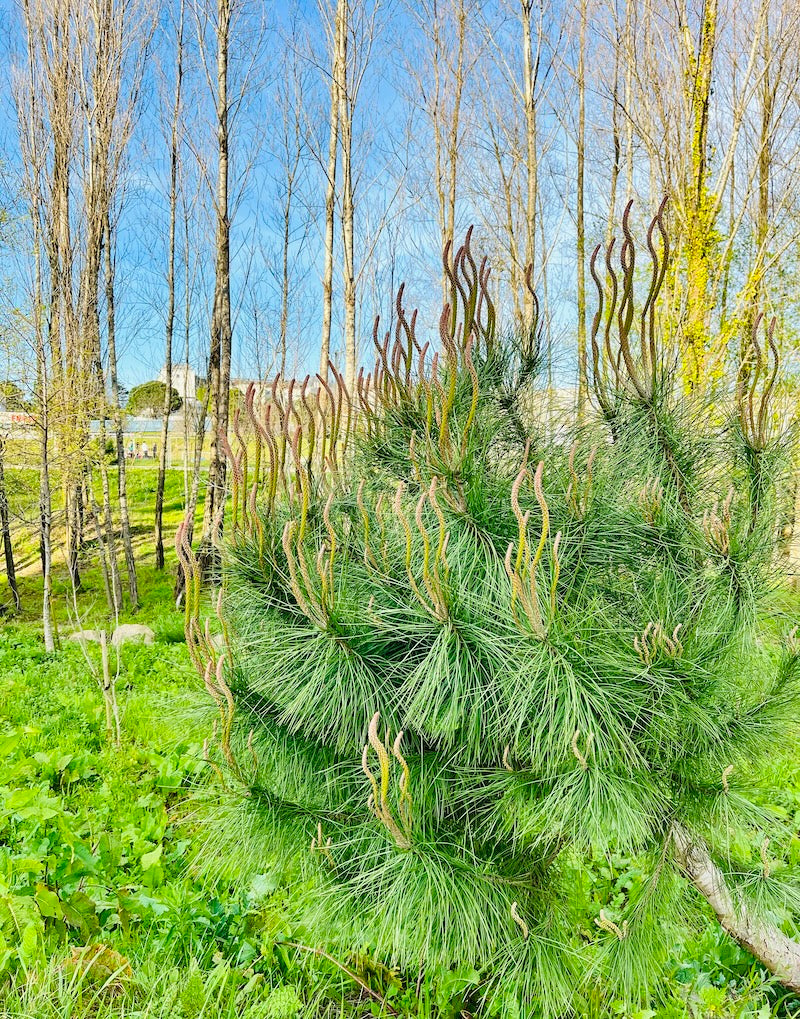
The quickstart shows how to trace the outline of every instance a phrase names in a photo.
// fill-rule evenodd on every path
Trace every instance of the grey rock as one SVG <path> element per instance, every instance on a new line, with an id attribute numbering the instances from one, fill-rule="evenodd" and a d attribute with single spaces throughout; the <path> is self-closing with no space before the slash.
<path id="1" fill-rule="evenodd" d="M 153 645 L 155 638 L 155 633 L 150 627 L 140 624 L 121 624 L 114 631 L 111 641 L 112 645 L 117 648 L 121 647 L 124 643 L 142 643 L 146 645 Z"/>
<path id="2" fill-rule="evenodd" d="M 69 634 L 65 639 L 69 642 L 83 643 L 90 642 L 101 643 L 100 631 L 95 629 L 84 629 Z"/>

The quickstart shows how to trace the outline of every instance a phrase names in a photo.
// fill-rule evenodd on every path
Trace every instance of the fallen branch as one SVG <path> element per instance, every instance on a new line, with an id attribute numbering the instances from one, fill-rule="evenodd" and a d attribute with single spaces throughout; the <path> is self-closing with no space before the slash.
<path id="1" fill-rule="evenodd" d="M 671 831 L 677 863 L 686 876 L 711 906 L 724 930 L 760 962 L 786 987 L 796 993 L 800 993 L 800 943 L 789 938 L 773 925 L 762 922 L 751 915 L 743 904 L 736 904 L 722 873 L 712 859 L 705 845 L 692 837 L 685 829 L 676 824 Z"/>
<path id="2" fill-rule="evenodd" d="M 381 1004 L 391 1015 L 398 1016 L 399 1014 L 392 1006 L 387 1003 L 384 996 L 374 990 L 359 976 L 324 950 L 292 942 L 282 942 L 284 946 L 304 951 L 325 959 L 338 968 L 361 987 L 364 991 Z"/>

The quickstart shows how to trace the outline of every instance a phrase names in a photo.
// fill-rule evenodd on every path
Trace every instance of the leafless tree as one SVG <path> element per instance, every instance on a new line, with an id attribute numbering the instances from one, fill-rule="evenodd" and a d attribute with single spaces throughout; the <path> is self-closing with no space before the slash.
<path id="1" fill-rule="evenodd" d="M 309 234 L 310 215 L 307 210 L 301 211 L 302 224 L 298 230 L 295 219 L 302 197 L 300 191 L 306 175 L 305 168 L 309 147 L 304 106 L 305 97 L 311 86 L 308 71 L 303 66 L 296 46 L 286 43 L 285 57 L 276 87 L 277 143 L 272 152 L 279 168 L 277 177 L 278 227 L 280 234 L 280 310 L 277 366 L 282 376 L 286 376 L 288 363 L 289 333 L 294 271 L 292 249 L 294 245 L 296 255 L 302 254 Z M 328 348 L 330 333 L 330 300 L 323 301 L 323 315 L 327 307 Z M 299 28 L 294 21 L 291 26 L 293 39 L 299 32 Z M 327 375 L 327 357 L 324 366 L 320 363 L 320 374 Z M 328 223 L 326 194 L 326 232 Z M 328 294 L 330 299 L 331 278 Z M 326 342 L 323 335 L 323 348 Z"/>
<path id="2" fill-rule="evenodd" d="M 235 125 L 247 103 L 258 92 L 256 80 L 263 39 L 263 23 L 245 21 L 245 13 L 260 10 L 245 0 L 197 0 L 193 5 L 202 69 L 212 98 L 214 110 L 215 158 L 209 162 L 199 146 L 194 149 L 203 174 L 212 190 L 215 222 L 214 261 L 214 290 L 209 333 L 208 383 L 210 430 L 210 448 L 201 545 L 201 560 L 206 571 L 216 557 L 222 533 L 227 471 L 224 444 L 228 430 L 233 328 L 233 315 L 231 295 L 231 224 L 252 166 L 252 159 L 239 160 L 233 187 L 231 183 L 232 141 Z M 248 32 L 248 49 L 240 54 L 236 45 L 238 31 Z M 237 67 L 235 81 L 230 78 L 234 62 Z M 239 146 L 240 158 L 246 147 Z"/>
<path id="3" fill-rule="evenodd" d="M 578 367 L 578 414 L 583 416 L 588 396 L 587 357 L 587 341 L 586 254 L 585 175 L 586 153 L 586 81 L 585 68 L 588 9 L 587 0 L 580 0 L 580 8 L 578 38 L 578 53 L 576 79 L 578 106 L 578 122 L 576 144 L 576 244 L 577 266 L 577 308 L 578 318 L 577 341 Z"/>
<path id="4" fill-rule="evenodd" d="M 470 134 L 468 110 L 469 89 L 482 48 L 479 16 L 481 7 L 472 0 L 425 0 L 407 6 L 419 33 L 417 44 L 404 46 L 406 67 L 412 100 L 423 115 L 420 153 L 430 173 L 438 234 L 435 244 L 439 251 L 454 240 L 459 199 L 464 197 L 466 173 L 465 166 L 473 154 L 465 143 Z M 449 285 L 444 275 L 441 282 L 443 299 L 448 299 Z"/>
<path id="5" fill-rule="evenodd" d="M 37 387 L 48 399 L 46 419 L 41 426 L 46 438 L 53 434 L 65 492 L 67 532 L 67 560 L 74 588 L 80 587 L 78 563 L 87 498 L 91 502 L 89 477 L 95 446 L 89 442 L 91 417 L 100 421 L 99 448 L 95 461 L 102 482 L 103 506 L 97 518 L 102 557 L 109 571 L 110 610 L 118 611 L 121 593 L 105 446 L 105 423 L 108 413 L 100 321 L 101 266 L 104 243 L 109 243 L 109 210 L 119 182 L 122 160 L 133 122 L 149 32 L 149 19 L 139 0 L 92 0 L 86 7 L 67 0 L 26 0 L 22 11 L 27 43 L 27 60 L 17 77 L 17 105 L 28 194 L 34 224 L 35 298 L 47 312 L 41 334 Z M 43 530 L 49 528 L 49 473 L 42 478 Z M 43 462 L 50 465 L 50 447 L 43 448 Z M 39 312 L 34 303 L 34 321 L 38 336 Z"/>
<path id="6" fill-rule="evenodd" d="M 340 132 L 340 114 L 345 86 L 346 53 L 349 0 L 336 0 L 333 18 L 325 17 L 331 61 L 330 86 L 330 110 L 328 136 L 328 152 L 326 178 L 323 286 L 322 330 L 319 374 L 327 380 L 329 362 L 333 304 L 334 240 L 335 229 L 336 181 Z M 323 15 L 328 14 L 325 8 L 321 8 Z"/>
<path id="7" fill-rule="evenodd" d="M 126 563 L 129 602 L 131 609 L 136 609 L 139 603 L 138 582 L 127 494 L 127 474 L 125 457 L 123 423 L 120 396 L 116 335 L 116 311 L 114 253 L 114 236 L 111 226 L 110 215 L 107 210 L 104 222 L 104 284 L 106 311 L 106 332 L 109 382 L 115 439 L 118 481 L 118 497 L 121 534 Z"/>
<path id="8" fill-rule="evenodd" d="M 39 540 L 43 579 L 42 618 L 45 649 L 50 652 L 56 649 L 52 613 L 52 501 L 50 467 L 51 440 L 50 436 L 52 403 L 50 377 L 53 358 L 47 344 L 52 334 L 52 317 L 45 318 L 45 303 L 42 258 L 47 239 L 46 226 L 46 210 L 52 207 L 49 189 L 46 185 L 49 176 L 44 83 L 46 79 L 37 60 L 37 12 L 26 5 L 23 9 L 26 43 L 25 57 L 14 78 L 14 94 L 21 151 L 24 169 L 24 193 L 29 204 L 32 233 L 33 275 L 30 295 L 31 319 L 36 365 L 35 404 L 39 441 Z"/>
<path id="9" fill-rule="evenodd" d="M 170 171 L 169 184 L 169 233 L 167 267 L 167 281 L 168 297 L 165 340 L 165 391 L 159 452 L 159 463 L 155 505 L 155 556 L 157 569 L 164 569 L 163 508 L 169 437 L 169 427 L 172 399 L 172 355 L 176 300 L 176 229 L 178 194 L 179 131 L 181 116 L 184 49 L 184 0 L 180 0 L 176 30 L 175 59 L 176 65 L 172 111 L 169 129 Z"/>
<path id="10" fill-rule="evenodd" d="M 7 579 L 14 603 L 15 610 L 19 611 L 21 607 L 21 601 L 17 582 L 10 526 L 8 502 L 4 472 L 4 461 L 6 445 L 5 436 L 0 435 L 0 532 L 2 538 Z"/>
<path id="11" fill-rule="evenodd" d="M 217 0 L 216 18 L 213 29 L 216 47 L 216 78 L 214 94 L 216 119 L 217 171 L 215 198 L 216 225 L 214 298 L 211 318 L 208 380 L 211 418 L 210 454 L 203 526 L 203 540 L 207 563 L 210 549 L 219 545 L 224 507 L 226 476 L 226 460 L 220 438 L 227 435 L 229 407 L 232 331 L 231 312 L 229 162 L 229 59 L 232 13 L 235 0 Z"/>

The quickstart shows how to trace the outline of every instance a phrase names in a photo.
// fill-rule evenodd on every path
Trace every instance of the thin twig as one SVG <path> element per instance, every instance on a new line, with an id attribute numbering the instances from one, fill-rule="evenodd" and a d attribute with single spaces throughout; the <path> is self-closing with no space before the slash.
<path id="1" fill-rule="evenodd" d="M 360 986 L 367 993 L 377 1001 L 392 1015 L 399 1016 L 398 1012 L 386 1001 L 384 996 L 375 991 L 359 976 L 324 950 L 292 942 L 281 942 L 287 947 L 295 948 L 325 959 L 337 967 Z"/>

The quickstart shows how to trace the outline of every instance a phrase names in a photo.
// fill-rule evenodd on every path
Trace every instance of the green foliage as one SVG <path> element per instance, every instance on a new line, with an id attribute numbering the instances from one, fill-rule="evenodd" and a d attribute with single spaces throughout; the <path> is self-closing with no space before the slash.
<path id="1" fill-rule="evenodd" d="M 125 409 L 128 415 L 160 416 L 163 410 L 166 387 L 165 383 L 155 380 L 135 387 L 131 389 Z M 173 387 L 170 406 L 171 411 L 178 411 L 182 405 L 182 399 Z"/>
<path id="2" fill-rule="evenodd" d="M 198 771 L 197 748 L 183 744 L 164 756 L 131 746 L 119 754 L 104 745 L 103 709 L 98 692 L 86 683 L 64 682 L 66 676 L 84 674 L 85 668 L 79 648 L 71 647 L 54 658 L 11 633 L 0 636 L 0 664 L 3 702 L 14 707 L 6 715 L 6 729 L 0 741 L 0 913 L 0 930 L 6 940 L 0 972 L 29 966 L 27 939 L 36 935 L 36 949 L 52 951 L 73 933 L 84 945 L 159 915 L 158 891 L 181 871 L 189 843 L 176 837 L 167 814 L 168 800 Z M 30 677 L 33 668 L 53 685 L 31 686 Z M 22 918 L 10 921 L 22 903 Z M 137 648 L 134 653 L 140 658 L 146 649 Z"/>
<path id="3" fill-rule="evenodd" d="M 541 1014 L 552 991 L 520 999 L 518 973 L 503 985 L 503 942 L 487 966 L 477 956 L 455 965 L 416 958 L 402 965 L 390 956 L 370 884 L 371 866 L 360 877 L 364 903 L 354 904 L 351 882 L 342 890 L 325 854 L 317 851 L 318 813 L 302 811 L 308 804 L 340 796 L 339 782 L 352 781 L 358 824 L 372 827 L 372 844 L 357 838 L 354 847 L 372 847 L 386 865 L 380 880 L 392 881 L 391 854 L 427 860 L 427 838 L 417 847 L 422 823 L 440 857 L 464 858 L 461 845 L 445 842 L 461 823 L 479 815 L 472 806 L 483 782 L 490 797 L 498 772 L 515 778 L 495 761 L 486 769 L 461 764 L 453 771 L 474 784 L 461 817 L 453 813 L 448 773 L 434 746 L 415 756 L 405 736 L 400 746 L 412 772 L 412 849 L 400 852 L 382 822 L 363 809 L 371 785 L 351 753 L 336 753 L 315 740 L 300 742 L 300 726 L 288 733 L 285 721 L 263 730 L 272 717 L 254 698 L 255 718 L 247 704 L 250 662 L 245 651 L 239 656 L 238 715 L 230 735 L 231 755 L 246 779 L 253 764 L 246 738 L 252 725 L 260 778 L 255 799 L 241 796 L 248 788 L 212 746 L 212 760 L 223 767 L 228 793 L 200 782 L 203 737 L 212 735 L 204 714 L 198 714 L 199 728 L 191 724 L 197 680 L 180 637 L 181 620 L 172 603 L 172 577 L 153 569 L 151 556 L 141 555 L 139 578 L 144 603 L 138 618 L 156 630 L 157 645 L 124 647 L 118 686 L 124 745 L 119 754 L 105 744 L 102 700 L 79 648 L 69 644 L 52 656 L 44 653 L 36 625 L 8 626 L 0 632 L 0 887 L 3 941 L 0 956 L 0 1016 L 72 1019 L 257 1019 L 282 1010 L 309 1019 L 356 1019 L 395 1011 L 408 1019 L 455 1019 L 465 1014 L 510 1018 Z M 797 1009 L 749 956 L 719 931 L 715 919 L 697 905 L 673 869 L 657 890 L 660 908 L 673 923 L 636 961 L 657 978 L 658 992 L 649 1003 L 630 1004 L 615 986 L 615 939 L 595 924 L 602 916 L 636 933 L 631 913 L 642 915 L 660 858 L 648 847 L 624 853 L 613 835 L 585 853 L 580 843 L 566 844 L 554 863 L 565 924 L 549 928 L 569 947 L 575 1016 L 587 1019 L 693 1019 L 797 1014 Z M 731 816 L 716 842 L 719 860 L 740 873 L 744 893 L 771 911 L 785 902 L 800 854 L 796 837 L 800 804 L 791 725 L 775 743 L 767 771 L 755 756 L 728 776 L 729 796 L 720 795 L 721 774 L 712 774 L 713 789 L 700 789 L 701 815 L 715 803 L 731 809 Z M 375 601 L 382 616 L 390 600 L 406 599 L 417 613 L 407 653 L 416 657 L 440 626 L 418 602 L 405 572 L 405 531 L 390 502 L 377 513 L 371 502 L 393 470 L 374 465 L 393 462 L 410 487 L 414 477 L 401 471 L 408 430 L 373 428 L 343 457 L 348 474 L 367 466 L 362 501 L 372 515 L 369 545 L 381 563 L 380 515 L 387 526 L 385 542 L 401 540 L 400 551 L 392 553 L 401 573 Z M 771 584 L 771 568 L 754 557 L 745 582 L 743 663 L 760 658 L 768 671 L 782 662 L 787 615 L 797 617 L 797 601 L 782 591 L 770 592 L 766 606 L 760 594 Z M 492 871 L 493 858 L 479 874 L 470 869 L 483 851 L 476 834 L 474 855 L 465 862 L 467 896 L 462 898 L 444 865 L 427 873 L 427 887 L 411 867 L 400 867 L 403 881 L 393 892 L 389 907 L 418 910 L 424 924 L 438 908 L 444 921 L 456 907 L 466 916 L 465 937 L 473 937 L 483 893 L 470 889 Z M 483 404 L 500 417 L 518 403 L 526 430 L 539 401 L 531 375 L 522 389 L 513 373 L 515 353 L 497 345 L 497 377 L 511 377 L 499 412 Z M 472 487 L 471 504 L 484 529 L 503 526 L 515 538 L 517 523 L 508 507 L 509 483 L 499 481 L 480 504 L 480 483 Z M 251 531 L 248 488 L 240 460 L 237 542 L 249 545 L 239 557 L 259 584 L 264 583 L 258 527 Z M 155 473 L 132 464 L 129 474 L 129 498 L 135 528 L 146 530 L 152 517 Z M 108 626 L 99 569 L 87 568 L 78 602 L 83 626 Z M 348 517 L 363 529 L 357 487 L 343 481 L 328 513 L 339 535 Z M 35 521 L 38 488 L 35 470 L 10 471 L 16 507 Z M 57 619 L 61 635 L 76 627 L 64 567 L 60 563 L 56 575 Z M 322 816 L 323 844 L 338 854 L 352 818 L 339 812 Z M 559 464 L 567 482 L 569 437 L 544 471 L 544 492 L 551 505 L 554 528 L 561 526 L 552 494 L 559 489 L 549 472 Z M 264 533 L 264 556 L 283 563 L 284 596 L 296 627 L 302 615 L 292 602 L 287 565 L 269 527 Z M 370 582 L 360 605 L 358 588 L 349 594 L 350 610 L 366 636 L 374 625 L 368 600 L 377 585 Z M 553 881 L 538 888 L 544 906 L 534 928 L 516 885 L 512 897 L 535 938 L 545 927 Z M 167 521 L 175 524 L 182 510 L 182 477 L 176 470 L 167 475 Z M 41 596 L 41 580 L 28 570 L 22 578 L 26 617 L 35 621 Z M 314 639 L 310 646 L 297 642 L 301 659 L 282 658 L 288 677 L 320 638 L 319 626 L 303 623 Z M 327 500 L 326 488 L 308 505 L 315 532 L 328 534 L 321 512 Z M 757 824 L 738 824 L 742 793 L 758 785 L 749 808 L 758 812 Z M 760 852 L 766 830 L 772 834 L 770 879 L 764 880 Z M 423 510 L 435 553 L 438 523 L 427 500 Z M 730 436 L 740 453 L 737 472 L 753 460 L 734 429 Z M 526 479 L 520 501 L 536 513 L 538 505 Z M 512 624 L 512 638 L 527 653 L 533 642 Z M 347 970 L 310 950 L 324 944 Z M 598 426 L 595 421 L 580 433 L 588 451 Z M 755 458 L 755 465 L 780 461 L 774 448 Z M 409 524 L 415 528 L 416 501 L 407 491 Z M 692 423 L 678 405 L 673 414 L 684 431 Z M 287 472 L 292 483 L 298 473 L 287 445 Z M 637 495 L 627 520 L 644 518 Z M 521 780 L 526 767 L 509 753 L 509 762 Z M 415 557 L 416 583 L 423 596 L 428 592 Z M 402 625 L 412 615 L 407 609 L 387 617 Z M 531 461 L 554 447 L 541 438 Z M 367 764 L 377 777 L 381 773 L 372 747 Z M 372 638 L 376 648 L 401 646 L 403 633 L 394 644 Z M 392 757 L 391 780 L 399 780 L 401 763 Z M 376 656 L 369 669 L 379 670 L 390 659 Z M 457 563 L 449 545 L 445 553 L 454 576 Z M 335 576 L 341 568 L 342 541 L 334 558 Z M 510 582 L 501 561 L 496 584 Z M 701 469 L 724 478 L 725 465 Z M 261 470 L 269 463 L 269 449 L 261 446 Z M 27 553 L 32 563 L 38 553 L 33 538 Z M 482 466 L 483 478 L 495 479 L 494 468 Z M 365 982 L 377 997 L 371 997 L 350 975 Z M 221 878 L 215 861 L 222 856 L 227 867 Z M 420 533 L 411 551 L 416 558 L 423 543 Z M 350 559 L 362 553 L 363 544 L 345 552 Z M 490 1001 L 486 993 L 492 975 L 497 979 Z M 238 644 L 243 635 L 229 627 L 229 637 Z M 746 481 L 739 471 L 736 484 L 746 493 Z M 715 490 L 724 496 L 728 480 L 722 480 Z M 214 871 L 213 879 L 199 880 L 201 871 Z M 243 493 L 248 526 L 241 525 Z M 253 444 L 247 473 L 253 481 Z M 650 672 L 664 676 L 663 660 Z M 543 582 L 542 610 L 550 595 Z M 696 530 L 706 538 L 701 515 Z M 464 545 L 460 531 L 450 543 Z M 491 391 L 483 368 L 481 382 Z M 343 404 L 341 432 L 347 427 Z M 528 852 L 521 841 L 517 856 Z M 495 447 L 501 464 L 503 447 Z"/>
<path id="4" fill-rule="evenodd" d="M 285 893 L 262 880 L 242 895 L 231 895 L 223 883 L 200 884 L 186 871 L 194 851 L 185 826 L 179 825 L 180 805 L 203 769 L 201 748 L 185 725 L 191 682 L 185 648 L 178 643 L 123 647 L 119 687 L 124 743 L 120 752 L 105 743 L 102 700 L 78 646 L 70 645 L 50 656 L 25 628 L 8 627 L 0 633 L 0 1015 L 141 1017 L 215 1019 L 220 1016 L 257 1019 L 267 1012 L 273 988 L 279 1006 L 283 972 L 275 963 L 261 912 L 278 907 Z M 310 982 L 294 965 L 295 983 L 287 979 L 284 1012 L 297 996 L 296 981 Z M 172 736 L 180 718 L 181 740 Z"/>
<path id="5" fill-rule="evenodd" d="M 232 422 L 236 410 L 244 410 L 244 395 L 238 388 L 232 387 L 229 392 L 229 417 Z M 196 398 L 200 404 L 204 405 L 207 412 L 210 412 L 210 398 L 211 394 L 209 388 L 205 383 L 197 384 Z"/>
<path id="6" fill-rule="evenodd" d="M 302 923 L 320 880 L 313 871 L 304 877 L 302 857 L 286 856 L 280 872 L 263 873 L 270 860 L 254 858 L 251 880 L 198 882 L 196 869 L 211 851 L 217 830 L 204 828 L 196 800 L 183 801 L 197 786 L 201 738 L 187 722 L 197 682 L 178 637 L 170 579 L 142 561 L 143 617 L 158 633 L 155 647 L 125 646 L 119 685 L 124 741 L 120 754 L 105 744 L 102 701 L 78 647 L 68 645 L 55 655 L 45 654 L 34 626 L 6 627 L 0 634 L 0 766 L 3 802 L 18 803 L 3 824 L 2 898 L 18 915 L 11 927 L 6 912 L 0 983 L 0 1016 L 54 1019 L 253 1019 L 303 1003 L 296 1014 L 303 1019 L 356 1019 L 388 1013 L 335 964 L 290 944 L 316 945 L 319 931 Z M 630 1010 L 601 983 L 592 984 L 577 1015 L 593 1019 L 690 1019 L 786 1014 L 779 995 L 748 956 L 719 934 L 705 917 L 698 917 L 698 933 L 675 945 L 663 973 L 660 1000 L 649 1010 Z M 359 935 L 339 959 L 402 1016 L 418 1019 L 457 1019 L 481 991 L 483 975 L 473 966 L 427 967 L 406 973 L 379 963 L 376 944 Z M 581 936 L 591 939 L 600 908 L 619 919 L 640 891 L 647 869 L 629 856 L 600 854 L 565 861 L 565 882 Z M 69 852 L 53 843 L 54 826 L 95 870 L 82 883 L 87 900 L 73 900 L 94 932 L 89 947 L 79 922 L 71 925 L 51 914 L 70 906 Z M 768 782 L 781 789 L 780 816 L 796 827 L 800 802 L 795 773 L 788 762 L 778 762 Z M 88 569 L 79 602 L 87 626 L 101 625 L 102 581 Z M 134 507 L 143 519 L 152 512 L 152 494 L 144 482 L 152 473 L 132 470 Z M 512 991 L 496 998 L 489 1014 L 507 1019 L 521 1014 Z M 136 902 L 123 927 L 110 907 L 121 899 Z M 31 603 L 39 600 L 31 578 L 26 578 Z M 795 610 L 794 602 L 776 600 L 776 609 Z M 33 787 L 27 818 L 21 803 Z"/>
<path id="7" fill-rule="evenodd" d="M 240 874 L 297 856 L 314 880 L 301 914 L 316 940 L 343 954 L 359 945 L 391 967 L 469 974 L 462 1007 L 488 1015 L 556 1015 L 591 1004 L 593 980 L 647 1016 L 651 986 L 703 911 L 683 882 L 671 835 L 678 827 L 706 845 L 738 895 L 770 921 L 785 922 L 799 904 L 794 864 L 781 861 L 791 843 L 791 829 L 755 795 L 766 761 L 795 747 L 798 712 L 798 646 L 780 623 L 778 640 L 758 625 L 772 583 L 781 443 L 761 425 L 770 370 L 756 372 L 740 392 L 738 411 L 725 420 L 675 393 L 663 354 L 647 343 L 646 305 L 641 350 L 630 345 L 633 289 L 623 294 L 617 349 L 610 339 L 595 361 L 602 414 L 552 429 L 541 409 L 535 327 L 519 342 L 497 337 L 484 266 L 476 267 L 467 243 L 447 265 L 453 300 L 441 319 L 441 350 L 431 366 L 398 299 L 397 343 L 379 345 L 375 372 L 358 386 L 358 416 L 339 378 L 328 399 L 312 407 L 304 392 L 264 423 L 255 465 L 243 443 L 233 458 L 234 489 L 222 616 L 229 649 L 220 658 L 188 610 L 189 650 L 218 706 L 218 821 L 205 858 Z M 643 874 L 621 895 L 596 903 L 596 924 L 581 918 L 575 870 L 609 853 L 636 859 Z M 765 867 L 758 851 L 768 830 L 776 866 Z"/>
<path id="8" fill-rule="evenodd" d="M 25 412 L 30 410 L 30 404 L 20 386 L 12 381 L 7 380 L 0 382 L 0 405 L 4 405 L 6 411 L 11 412 Z"/>

